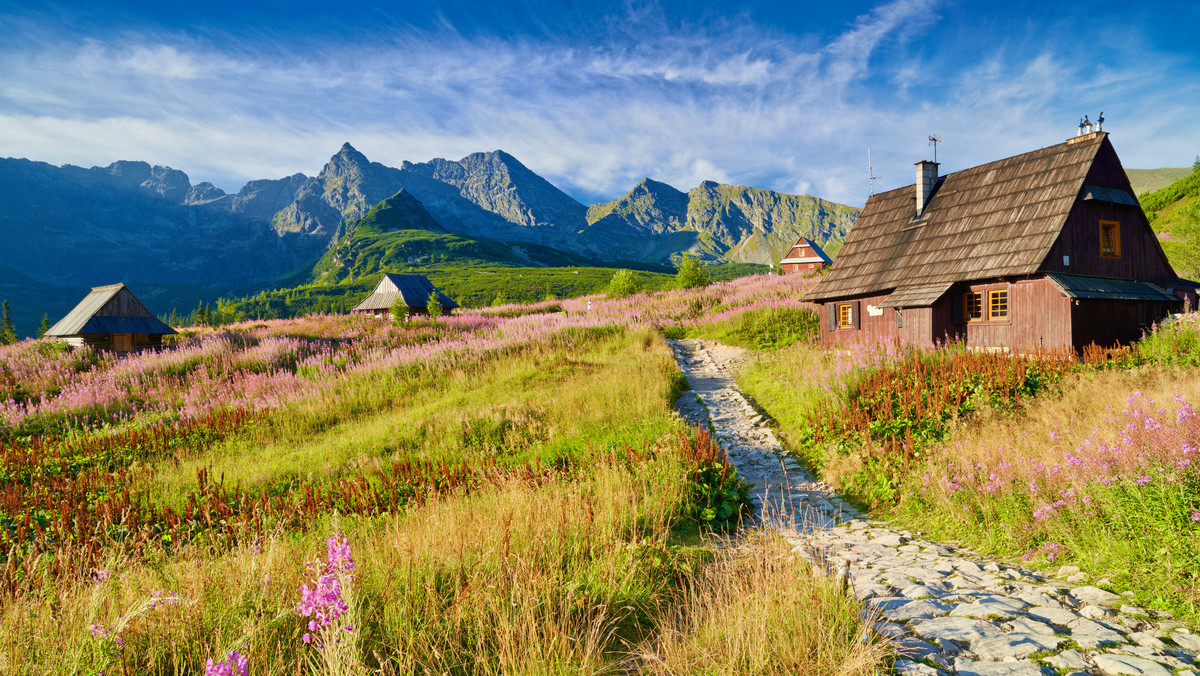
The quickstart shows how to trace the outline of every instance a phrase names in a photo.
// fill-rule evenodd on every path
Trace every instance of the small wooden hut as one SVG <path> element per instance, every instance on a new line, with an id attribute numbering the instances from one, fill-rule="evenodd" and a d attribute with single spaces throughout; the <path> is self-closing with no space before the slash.
<path id="1" fill-rule="evenodd" d="M 780 265 L 784 274 L 811 274 L 824 269 L 832 262 L 830 258 L 812 239 L 801 237 L 795 243 L 785 258 L 780 261 Z"/>
<path id="2" fill-rule="evenodd" d="M 940 176 L 936 162 L 917 162 L 915 184 L 871 196 L 833 264 L 805 299 L 825 306 L 820 314 L 822 342 L 830 345 L 861 339 L 926 344 L 952 338 L 975 348 L 1016 350 L 1080 348 L 1094 343 L 1105 346 L 1137 339 L 1145 328 L 1169 313 L 1197 306 L 1197 283 L 1177 277 L 1137 200 L 1107 133 L 1094 131 L 1045 148 Z"/>
<path id="3" fill-rule="evenodd" d="M 45 335 L 55 337 L 74 346 L 88 345 L 95 349 L 125 353 L 161 347 L 163 335 L 176 334 L 175 330 L 158 319 L 144 306 L 123 283 L 96 287 L 69 313 L 49 329 Z"/>
<path id="4" fill-rule="evenodd" d="M 424 276 L 385 273 L 370 295 L 352 309 L 350 313 L 360 313 L 371 314 L 379 319 L 389 317 L 392 306 L 398 301 L 407 307 L 408 316 L 429 314 L 428 301 L 433 293 L 437 292 L 443 312 L 460 306 L 441 292 Z"/>

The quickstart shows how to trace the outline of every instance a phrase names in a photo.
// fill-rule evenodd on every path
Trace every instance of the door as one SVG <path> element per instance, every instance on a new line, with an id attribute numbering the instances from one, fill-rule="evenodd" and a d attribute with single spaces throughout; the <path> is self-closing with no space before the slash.
<path id="1" fill-rule="evenodd" d="M 114 334 L 114 350 L 119 353 L 124 353 L 131 352 L 133 347 L 132 334 Z"/>

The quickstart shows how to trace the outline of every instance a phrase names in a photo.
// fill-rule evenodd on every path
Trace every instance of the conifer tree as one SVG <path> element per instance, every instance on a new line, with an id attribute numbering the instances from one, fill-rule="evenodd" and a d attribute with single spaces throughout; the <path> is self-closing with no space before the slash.
<path id="1" fill-rule="evenodd" d="M 169 325 L 173 327 L 178 327 L 180 324 L 180 319 L 176 308 L 173 308 L 170 317 L 169 321 Z"/>
<path id="2" fill-rule="evenodd" d="M 430 317 L 437 318 L 443 314 L 443 309 L 438 292 L 434 289 L 431 293 L 427 301 L 427 310 Z"/>
<path id="3" fill-rule="evenodd" d="M 39 338 L 43 337 L 48 331 L 51 327 L 50 319 L 49 318 L 48 313 L 45 313 L 40 328 L 39 326 L 38 335 Z"/>
<path id="4" fill-rule="evenodd" d="M 17 337 L 11 315 L 11 311 L 7 298 L 0 303 L 0 343 L 5 345 L 17 342 Z"/>

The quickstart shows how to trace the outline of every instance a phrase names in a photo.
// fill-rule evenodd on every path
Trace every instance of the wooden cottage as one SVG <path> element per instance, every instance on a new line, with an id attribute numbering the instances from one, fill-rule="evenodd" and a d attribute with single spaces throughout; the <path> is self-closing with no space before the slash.
<path id="1" fill-rule="evenodd" d="M 124 284 L 118 284 L 96 287 L 69 313 L 46 332 L 45 336 L 54 336 L 74 346 L 88 345 L 95 349 L 126 353 L 161 347 L 163 335 L 176 334 L 175 330 L 158 319 L 144 306 Z"/>
<path id="2" fill-rule="evenodd" d="M 460 306 L 441 292 L 424 276 L 385 273 L 370 295 L 353 308 L 350 312 L 371 314 L 383 319 L 390 315 L 391 308 L 396 301 L 400 301 L 408 308 L 408 316 L 429 314 L 427 304 L 432 293 L 437 292 L 443 312 Z"/>
<path id="3" fill-rule="evenodd" d="M 831 264 L 831 259 L 813 240 L 801 236 L 793 246 L 785 258 L 780 261 L 780 265 L 784 274 L 810 274 L 821 271 Z"/>
<path id="4" fill-rule="evenodd" d="M 1094 343 L 1105 346 L 1137 339 L 1144 329 L 1170 312 L 1195 307 L 1197 283 L 1179 279 L 1171 267 L 1136 198 L 1106 132 L 1094 132 L 1046 148 L 941 176 L 934 162 L 917 162 L 916 184 L 870 197 L 835 261 L 806 299 L 824 305 L 820 315 L 822 342 L 829 344 L 862 338 L 924 344 L 947 339 L 963 340 L 970 347 L 1020 350 L 1078 348 Z"/>

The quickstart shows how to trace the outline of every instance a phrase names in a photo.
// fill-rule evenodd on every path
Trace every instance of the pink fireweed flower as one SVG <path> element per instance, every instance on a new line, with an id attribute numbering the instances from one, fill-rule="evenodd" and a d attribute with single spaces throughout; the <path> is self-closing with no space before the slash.
<path id="1" fill-rule="evenodd" d="M 210 657 L 206 662 L 205 676 L 248 676 L 249 671 L 248 666 L 248 658 L 237 651 L 232 651 L 227 654 L 226 659 L 215 663 Z"/>
<path id="2" fill-rule="evenodd" d="M 1191 520 L 1194 521 L 1200 522 L 1200 511 L 1193 509 L 1190 515 Z"/>
<path id="3" fill-rule="evenodd" d="M 1138 486 L 1143 486 L 1153 481 L 1153 477 L 1142 475 L 1136 477 L 1135 482 Z"/>
<path id="4" fill-rule="evenodd" d="M 349 608 L 342 597 L 342 581 L 354 579 L 350 573 L 355 567 L 348 539 L 340 532 L 334 532 L 327 541 L 327 561 L 315 579 L 313 587 L 303 584 L 301 591 L 301 600 L 296 609 L 296 614 L 300 616 L 310 618 L 307 627 L 308 631 L 302 635 L 302 641 L 307 644 L 315 643 L 318 648 L 322 647 L 319 637 L 328 628 L 335 626 L 334 622 L 348 612 Z M 354 630 L 350 624 L 336 629 L 349 632 Z"/>
<path id="5" fill-rule="evenodd" d="M 327 542 L 327 552 L 328 568 L 331 573 L 354 571 L 355 567 L 348 540 L 339 532 L 331 535 Z"/>
<path id="6" fill-rule="evenodd" d="M 107 580 L 110 576 L 109 571 L 101 569 L 102 570 L 97 570 L 93 576 L 93 580 L 98 582 L 102 582 Z"/>

